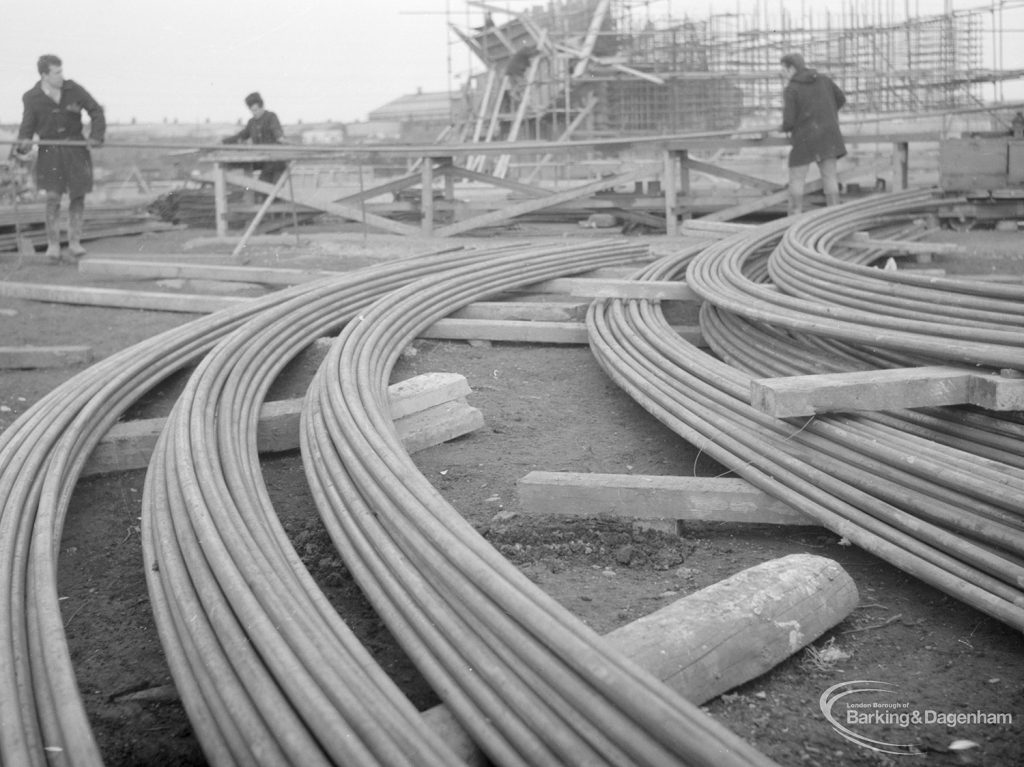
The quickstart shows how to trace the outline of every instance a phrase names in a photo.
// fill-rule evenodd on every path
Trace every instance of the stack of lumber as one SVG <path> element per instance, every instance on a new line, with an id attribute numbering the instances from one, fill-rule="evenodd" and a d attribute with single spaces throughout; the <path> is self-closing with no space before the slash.
<path id="1" fill-rule="evenodd" d="M 103 204 L 99 205 L 87 205 L 83 233 L 83 240 L 89 240 L 169 230 L 172 226 L 157 219 L 135 205 Z M 45 209 L 42 203 L 19 204 L 17 211 L 13 206 L 0 207 L 0 251 L 18 251 L 17 236 L 18 231 L 37 248 L 46 247 L 45 226 Z M 62 236 L 66 238 L 67 226 L 65 209 L 62 224 Z"/>

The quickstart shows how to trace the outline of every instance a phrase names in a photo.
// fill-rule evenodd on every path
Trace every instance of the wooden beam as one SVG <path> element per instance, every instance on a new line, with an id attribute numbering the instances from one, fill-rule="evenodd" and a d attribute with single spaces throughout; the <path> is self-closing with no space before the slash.
<path id="1" fill-rule="evenodd" d="M 178 295 L 170 293 L 50 285 L 5 281 L 0 281 L 0 296 L 55 303 L 166 311 L 202 314 L 249 302 L 251 298 L 199 295 Z"/>
<path id="2" fill-rule="evenodd" d="M 226 172 L 224 164 L 217 162 L 213 168 L 215 214 L 215 226 L 218 237 L 226 237 L 228 230 L 228 217 Z"/>
<path id="3" fill-rule="evenodd" d="M 967 252 L 967 248 L 955 243 L 938 243 L 914 241 L 912 240 L 872 238 L 868 232 L 854 232 L 836 244 L 846 247 L 861 249 L 875 249 L 907 254 L 963 254 Z"/>
<path id="4" fill-rule="evenodd" d="M 585 322 L 510 321 L 500 320 L 478 320 L 446 318 L 438 321 L 421 332 L 419 337 L 424 338 L 455 340 L 481 340 L 526 343 L 583 344 L 590 343 Z M 674 326 L 674 330 L 687 341 L 697 346 L 706 346 L 698 326 Z"/>
<path id="5" fill-rule="evenodd" d="M 408 174 L 393 180 L 332 201 L 342 205 L 354 205 L 384 194 L 391 194 L 415 186 L 420 183 L 421 177 L 420 172 Z"/>
<path id="6" fill-rule="evenodd" d="M 568 141 L 579 126 L 593 110 L 598 102 L 598 98 L 592 93 L 588 93 L 586 102 L 558 138 L 557 141 L 562 142 Z M 550 152 L 547 152 L 525 178 L 524 181 L 528 183 L 532 182 L 541 169 L 543 167 L 550 162 L 554 155 Z"/>
<path id="7" fill-rule="evenodd" d="M 326 270 L 308 270 L 281 268 L 242 266 L 225 266 L 189 263 L 91 258 L 78 261 L 79 273 L 125 278 L 162 279 L 196 279 L 243 282 L 282 286 L 299 284 L 342 273 Z"/>
<path id="8" fill-rule="evenodd" d="M 689 302 L 700 302 L 701 298 L 683 281 L 664 281 L 605 278 L 568 277 L 552 279 L 524 286 L 525 291 L 540 293 L 563 293 L 572 296 L 581 296 L 595 298 L 610 298 L 684 301 Z"/>
<path id="9" fill-rule="evenodd" d="M 906 141 L 894 141 L 892 147 L 893 147 L 892 160 L 892 175 L 893 179 L 892 188 L 892 192 L 904 191 L 909 188 L 909 143 Z"/>
<path id="10" fill-rule="evenodd" d="M 450 439 L 482 426 L 480 411 L 465 404 L 464 397 L 472 392 L 464 376 L 450 373 L 430 373 L 393 384 L 388 388 L 390 412 L 400 437 L 418 450 Z M 89 457 L 83 470 L 83 477 L 146 467 L 166 419 L 154 417 L 115 424 L 95 447 Z M 257 447 L 262 454 L 297 449 L 299 444 L 299 427 L 303 398 L 267 402 L 261 407 L 257 435 Z"/>
<path id="11" fill-rule="evenodd" d="M 787 188 L 783 185 L 738 172 L 719 166 L 697 160 L 685 156 L 680 158 L 680 164 L 689 170 L 696 171 L 733 181 L 769 193 L 783 191 Z"/>
<path id="12" fill-rule="evenodd" d="M 582 322 L 585 318 L 589 303 L 581 302 L 568 302 L 544 301 L 530 302 L 508 301 L 482 301 L 466 305 L 449 315 L 449 319 L 515 321 Z"/>
<path id="13" fill-rule="evenodd" d="M 238 259 L 245 264 L 245 259 L 240 258 L 241 254 L 249 240 L 274 202 L 286 183 L 290 181 L 292 165 L 289 160 L 284 172 L 276 182 L 272 191 L 268 194 L 252 220 L 236 245 L 231 255 L 233 259 Z"/>
<path id="14" fill-rule="evenodd" d="M 658 173 L 657 165 L 645 164 L 633 170 L 570 189 L 557 192 L 542 198 L 514 203 L 501 209 L 463 220 L 436 230 L 435 235 L 443 237 L 451 236 L 484 226 L 492 225 L 511 220 L 517 216 L 552 207 L 560 203 L 588 196 L 599 191 L 624 183 L 628 183 Z"/>
<path id="15" fill-rule="evenodd" d="M 90 364 L 93 358 L 93 349 L 89 346 L 5 346 L 0 348 L 0 369 L 22 369 L 63 368 Z"/>
<path id="16" fill-rule="evenodd" d="M 1024 409 L 1024 378 L 1014 377 L 1015 371 L 1007 371 L 1007 375 L 979 373 L 972 369 L 947 366 L 919 367 L 760 379 L 751 382 L 751 404 L 760 411 L 780 418 L 809 416 L 818 413 L 865 410 L 870 411 L 969 404 L 988 409 L 1002 411 Z"/>
<path id="17" fill-rule="evenodd" d="M 597 41 L 602 23 L 609 10 L 610 0 L 599 0 L 595 9 L 582 45 L 580 60 L 576 64 L 572 73 L 572 78 L 580 78 L 586 70 L 588 60 Z"/>
<path id="18" fill-rule="evenodd" d="M 453 165 L 440 170 L 441 173 L 449 177 L 462 178 L 488 184 L 524 194 L 534 198 L 543 198 L 553 194 L 552 190 L 526 184 Z"/>
<path id="19" fill-rule="evenodd" d="M 393 233 L 418 236 L 421 232 L 418 228 L 363 211 L 359 208 L 334 202 L 323 202 L 306 195 L 287 193 L 282 192 L 277 196 L 283 200 L 305 205 L 311 208 L 356 221 L 362 222 Z M 224 175 L 227 182 L 266 193 L 273 192 L 273 185 L 249 178 L 241 174 L 228 173 Z M 221 233 L 218 229 L 218 235 L 222 236 L 227 232 Z"/>
<path id="20" fill-rule="evenodd" d="M 817 525 L 815 521 L 751 485 L 743 479 L 534 471 L 527 474 L 517 484 L 521 508 L 525 513 L 570 516 L 609 516 L 626 519 L 790 525 Z"/>
<path id="21" fill-rule="evenodd" d="M 421 226 L 422 233 L 426 235 L 432 235 L 434 228 L 433 172 L 434 166 L 432 157 L 425 157 L 421 167 L 421 194 L 420 198 Z"/>

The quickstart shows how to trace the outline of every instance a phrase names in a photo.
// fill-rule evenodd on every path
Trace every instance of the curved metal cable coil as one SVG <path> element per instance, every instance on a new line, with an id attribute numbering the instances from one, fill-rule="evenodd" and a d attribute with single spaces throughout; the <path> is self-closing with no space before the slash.
<path id="1" fill-rule="evenodd" d="M 703 352 L 673 334 L 656 303 L 604 300 L 593 305 L 587 318 L 593 351 L 608 374 L 655 416 L 742 477 L 819 521 L 826 527 L 923 580 L 1016 627 L 1024 626 L 1024 529 L 1019 500 L 1023 495 L 1021 424 L 1009 418 L 944 409 L 866 415 L 822 414 L 796 425 L 762 414 L 749 405 L 751 375 L 803 373 L 919 364 L 945 358 L 943 348 L 954 358 L 1011 363 L 1021 351 L 1004 341 L 1020 332 L 973 326 L 967 340 L 951 340 L 942 318 L 943 301 L 936 295 L 931 318 L 913 324 L 886 313 L 890 304 L 901 305 L 901 296 L 878 295 L 876 302 L 887 306 L 877 314 L 847 307 L 841 300 L 795 298 L 770 285 L 753 283 L 747 275 L 765 273 L 756 265 L 770 255 L 772 264 L 793 249 L 814 250 L 798 236 L 841 237 L 843 232 L 867 228 L 880 211 L 902 210 L 909 217 L 931 204 L 924 195 L 893 195 L 876 202 L 846 205 L 802 217 L 797 223 L 778 221 L 696 250 L 663 259 L 642 272 L 641 278 L 661 280 L 686 276 L 688 284 L 707 300 L 701 315 L 702 331 L 724 362 Z M 959 285 L 961 292 L 987 296 L 991 285 Z M 997 288 L 995 300 L 1006 301 L 1006 291 Z M 858 281 L 876 278 L 854 271 Z M 1010 325 L 1016 313 L 1002 312 Z"/>
<path id="2" fill-rule="evenodd" d="M 498 259 L 484 268 L 465 268 L 419 281 L 382 299 L 340 335 L 310 389 L 303 415 L 302 449 L 311 487 L 328 530 L 352 572 L 392 632 L 490 759 L 498 764 L 763 764 L 769 761 L 631 663 L 606 648 L 601 640 L 497 553 L 415 468 L 391 427 L 384 398 L 385 387 L 399 352 L 420 330 L 464 304 L 488 294 L 522 285 L 570 262 L 593 268 L 603 262 L 593 246 L 572 257 L 573 247 L 527 260 L 519 256 Z M 622 260 L 621 245 L 613 247 L 604 257 Z"/>

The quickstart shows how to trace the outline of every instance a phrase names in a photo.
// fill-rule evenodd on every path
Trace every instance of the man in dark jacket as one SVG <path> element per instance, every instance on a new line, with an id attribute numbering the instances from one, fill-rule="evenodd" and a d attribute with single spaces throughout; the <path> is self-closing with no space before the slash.
<path id="1" fill-rule="evenodd" d="M 827 205 L 839 204 L 839 190 L 836 161 L 847 153 L 839 125 L 838 112 L 846 102 L 845 94 L 828 76 L 807 67 L 801 54 L 792 53 L 781 57 L 781 63 L 788 81 L 784 91 L 784 109 L 782 130 L 791 134 L 792 148 L 789 157 L 789 214 L 802 213 L 805 179 L 811 162 L 818 164 Z"/>
<path id="2" fill-rule="evenodd" d="M 264 102 L 258 91 L 245 96 L 245 102 L 253 116 L 248 121 L 245 127 L 239 132 L 223 139 L 223 144 L 233 144 L 247 142 L 254 144 L 281 144 L 284 137 L 283 129 L 276 114 L 265 109 Z M 270 161 L 252 164 L 252 169 L 260 172 L 259 179 L 270 184 L 275 184 L 287 168 L 287 163 Z"/>
<path id="3" fill-rule="evenodd" d="M 37 63 L 40 81 L 23 95 L 23 115 L 18 135 L 20 153 L 28 153 L 33 135 L 44 141 L 81 142 L 77 145 L 44 144 L 40 146 L 36 166 L 37 188 L 46 192 L 46 214 L 47 256 L 56 261 L 61 260 L 60 216 L 61 198 L 66 192 L 69 197 L 69 223 L 68 227 L 69 253 L 77 259 L 86 253 L 81 244 L 85 195 L 93 189 L 93 175 L 90 151 L 86 144 L 99 147 L 103 143 L 106 126 L 103 109 L 83 87 L 63 76 L 61 58 L 48 54 L 40 57 Z M 87 143 L 83 133 L 82 111 L 88 114 L 90 121 L 90 135 Z"/>

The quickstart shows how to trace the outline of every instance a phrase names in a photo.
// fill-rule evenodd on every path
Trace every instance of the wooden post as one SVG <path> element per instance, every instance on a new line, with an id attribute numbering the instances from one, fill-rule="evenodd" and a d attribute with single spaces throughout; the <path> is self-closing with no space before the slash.
<path id="1" fill-rule="evenodd" d="M 909 143 L 904 141 L 893 143 L 893 192 L 908 190 L 908 177 Z"/>
<path id="2" fill-rule="evenodd" d="M 444 173 L 444 197 L 445 201 L 450 203 L 454 201 L 455 197 L 454 188 L 454 184 L 455 178 L 453 173 Z M 449 156 L 447 157 L 438 158 L 439 170 L 451 169 L 454 165 L 453 157 Z"/>
<path id="3" fill-rule="evenodd" d="M 425 156 L 421 168 L 421 226 L 423 233 L 429 236 L 433 234 L 434 230 L 433 180 L 433 157 Z"/>
<path id="4" fill-rule="evenodd" d="M 663 183 L 665 199 L 666 233 L 670 237 L 679 233 L 678 220 L 678 200 L 680 193 L 685 196 L 689 195 L 690 187 L 689 169 L 684 165 L 688 157 L 688 150 L 677 150 L 669 148 L 665 150 L 664 161 Z"/>
<path id="5" fill-rule="evenodd" d="M 250 237 L 254 233 L 286 182 L 290 182 L 291 176 L 291 163 L 289 162 L 283 174 L 277 181 L 273 191 L 267 196 L 263 203 L 234 249 L 232 253 L 232 259 L 238 259 L 245 247 Z M 294 202 L 293 204 L 293 215 L 294 213 Z M 243 264 L 246 259 L 242 259 Z"/>
<path id="6" fill-rule="evenodd" d="M 222 162 L 216 162 L 213 169 L 215 202 L 215 216 L 216 232 L 218 237 L 227 237 L 228 219 L 225 171 Z"/>

